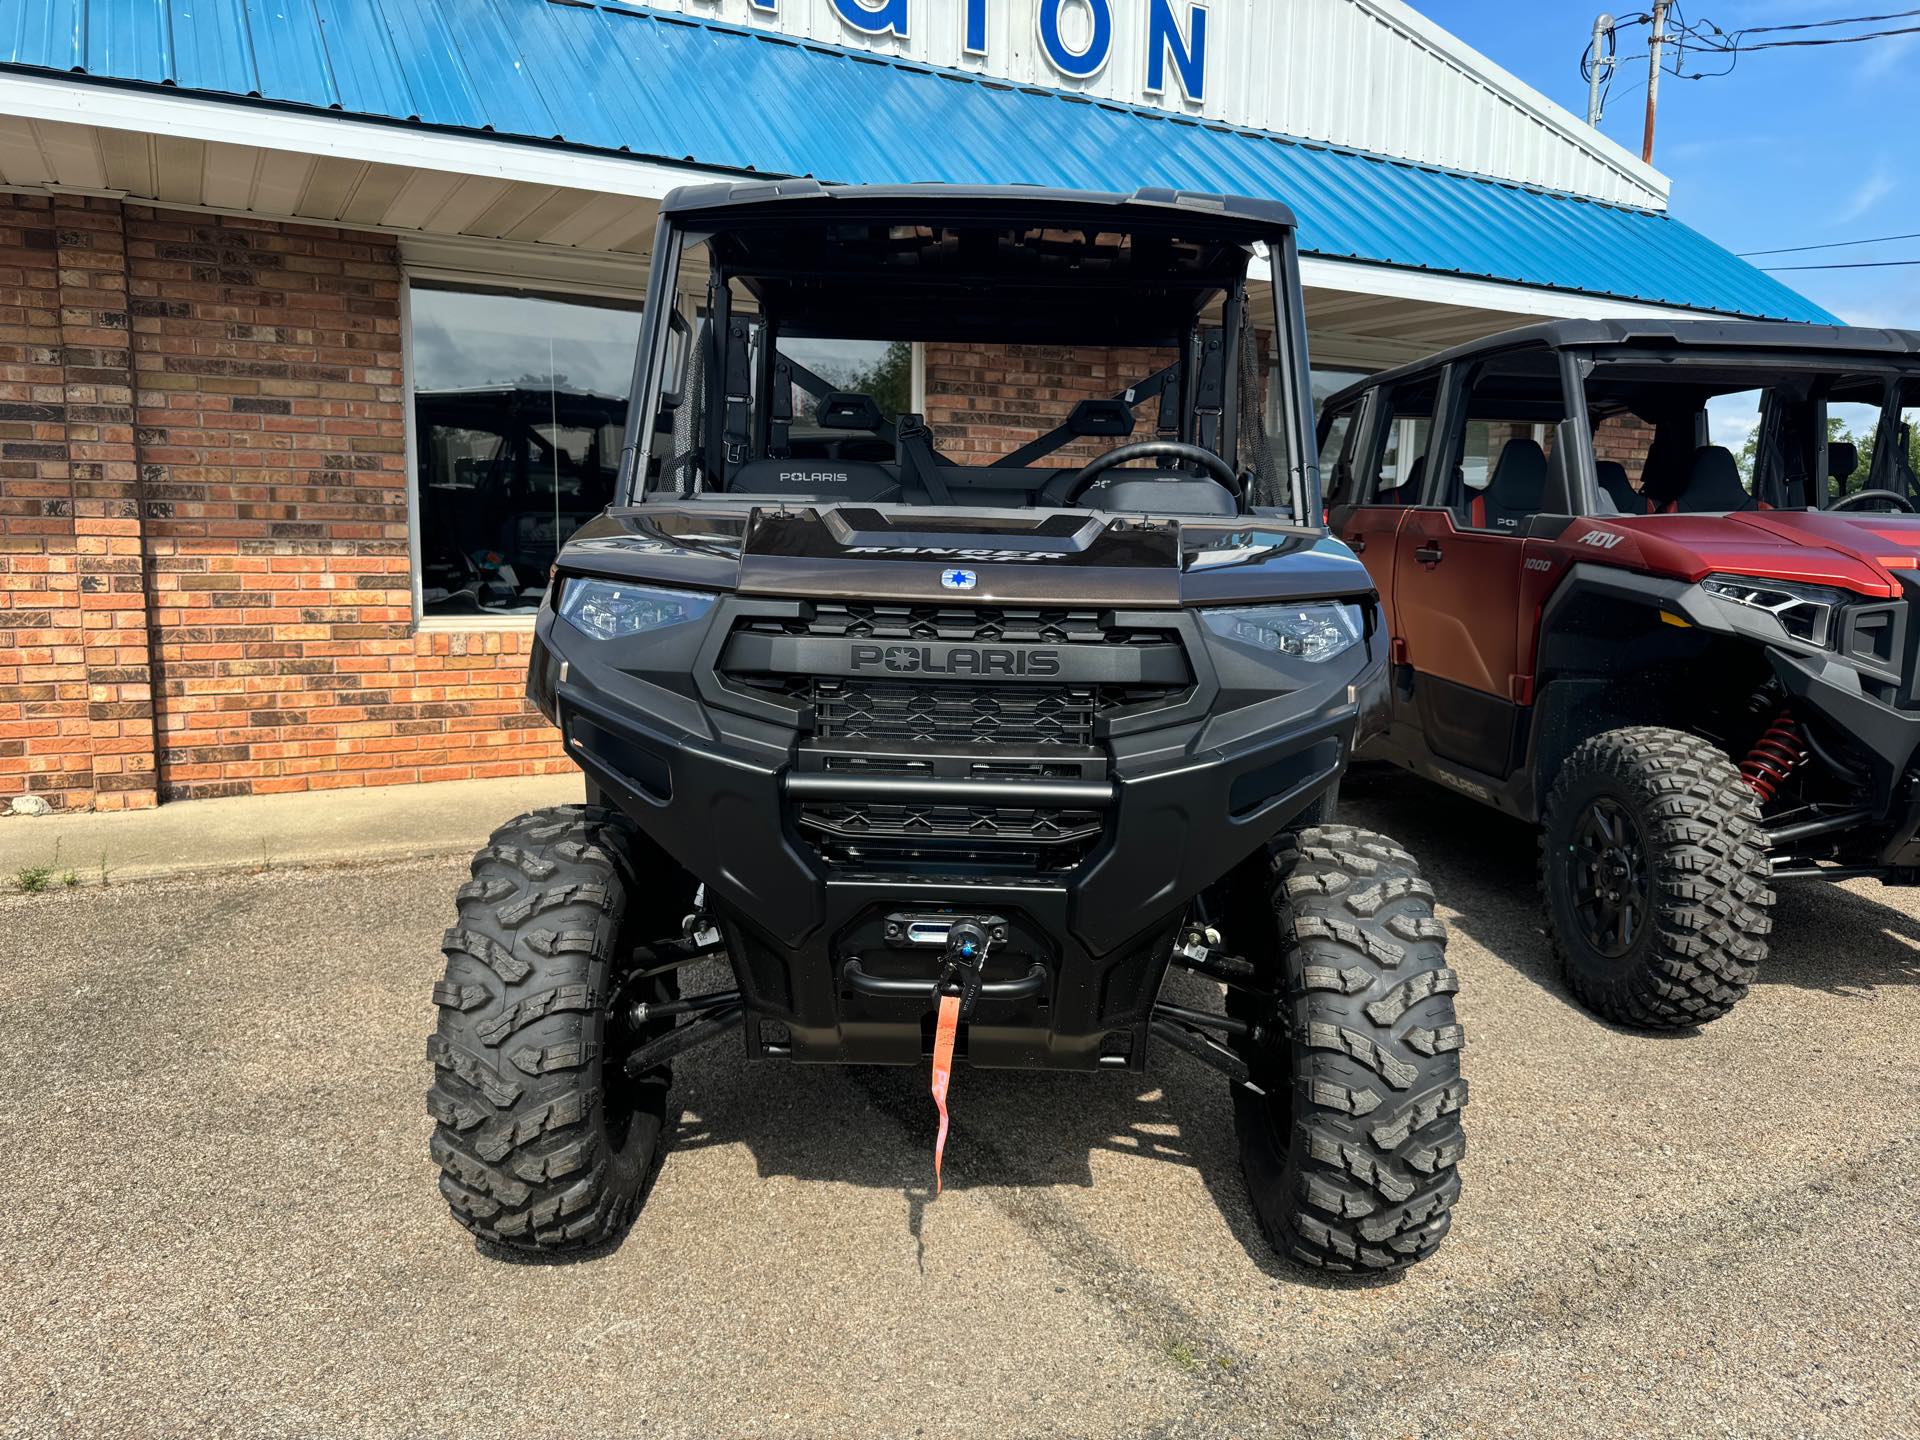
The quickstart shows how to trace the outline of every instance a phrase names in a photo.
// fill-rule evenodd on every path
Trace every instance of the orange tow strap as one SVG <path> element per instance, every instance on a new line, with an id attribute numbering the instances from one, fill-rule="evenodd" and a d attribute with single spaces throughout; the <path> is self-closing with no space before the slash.
<path id="1" fill-rule="evenodd" d="M 949 1129 L 947 1099 L 960 1007 L 960 995 L 944 993 L 940 998 L 932 1066 L 931 1092 L 939 1113 L 934 1161 L 937 1195 L 941 1192 L 942 1180 L 941 1176 L 942 1160 Z"/>

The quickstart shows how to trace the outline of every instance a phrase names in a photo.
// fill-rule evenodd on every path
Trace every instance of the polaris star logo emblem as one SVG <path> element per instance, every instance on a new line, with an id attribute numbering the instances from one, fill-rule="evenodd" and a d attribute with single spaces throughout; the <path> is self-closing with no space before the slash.
<path id="1" fill-rule="evenodd" d="M 976 588 L 978 578 L 975 571 L 955 568 L 942 571 L 941 582 L 944 588 L 960 591 L 970 591 Z"/>

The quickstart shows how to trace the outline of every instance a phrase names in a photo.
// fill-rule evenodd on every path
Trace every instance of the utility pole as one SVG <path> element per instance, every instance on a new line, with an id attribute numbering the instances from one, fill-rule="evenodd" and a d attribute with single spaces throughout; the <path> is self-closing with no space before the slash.
<path id="1" fill-rule="evenodd" d="M 1654 146 L 1659 77 L 1662 69 L 1661 60 L 1663 47 L 1666 40 L 1666 21 L 1672 0 L 1654 0 L 1652 7 L 1652 30 L 1649 42 L 1649 74 L 1647 88 L 1642 158 L 1644 163 L 1651 164 Z"/>
<path id="2" fill-rule="evenodd" d="M 1590 83 L 1587 123 L 1597 129 L 1603 117 L 1602 90 L 1605 80 L 1611 75 L 1615 62 L 1612 54 L 1602 55 L 1602 45 L 1608 42 L 1615 25 L 1614 17 L 1609 13 L 1603 12 L 1595 18 L 1591 39 L 1589 75 Z"/>

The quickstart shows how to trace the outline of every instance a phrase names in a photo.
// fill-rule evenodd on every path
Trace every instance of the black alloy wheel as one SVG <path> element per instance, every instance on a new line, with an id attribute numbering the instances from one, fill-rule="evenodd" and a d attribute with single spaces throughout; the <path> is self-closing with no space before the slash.
<path id="1" fill-rule="evenodd" d="M 1626 955 L 1633 947 L 1649 917 L 1652 881 L 1651 870 L 1641 831 L 1631 812 L 1613 797 L 1596 796 L 1582 812 L 1574 828 L 1573 843 L 1565 853 L 1569 886 L 1585 939 L 1598 952 L 1612 959 Z"/>

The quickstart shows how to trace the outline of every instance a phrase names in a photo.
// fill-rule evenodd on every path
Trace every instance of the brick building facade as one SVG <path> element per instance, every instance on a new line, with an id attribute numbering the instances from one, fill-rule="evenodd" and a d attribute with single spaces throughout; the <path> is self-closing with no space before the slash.
<path id="1" fill-rule="evenodd" d="M 391 238 L 320 227 L 212 217 L 107 201 L 0 195 L 0 798 L 29 793 L 60 807 L 133 808 L 173 799 L 564 770 L 555 736 L 522 697 L 528 632 L 416 630 L 411 591 L 399 260 Z"/>

